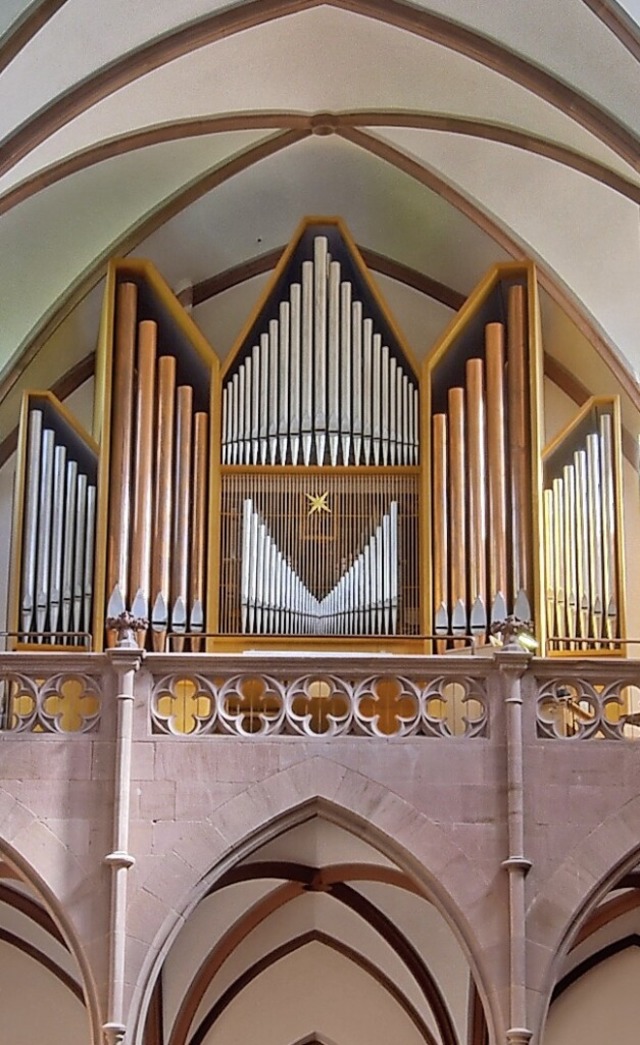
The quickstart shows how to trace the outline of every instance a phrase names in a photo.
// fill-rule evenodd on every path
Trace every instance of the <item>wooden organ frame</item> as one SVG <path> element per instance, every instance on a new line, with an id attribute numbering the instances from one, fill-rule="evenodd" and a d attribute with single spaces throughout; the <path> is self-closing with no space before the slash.
<path id="1" fill-rule="evenodd" d="M 434 597 L 437 528 L 442 524 L 435 507 L 434 414 L 443 412 L 443 402 L 463 402 L 466 361 L 482 355 L 486 327 L 506 322 L 509 287 L 522 287 L 526 432 L 525 456 L 519 455 L 529 498 L 527 516 L 505 521 L 503 531 L 485 511 L 486 548 L 474 552 L 489 561 L 496 541 L 511 558 L 513 525 L 523 534 L 528 558 L 528 599 L 540 651 L 547 652 L 543 488 L 549 460 L 571 442 L 585 412 L 562 432 L 543 456 L 542 359 L 535 265 L 530 261 L 493 265 L 419 367 L 390 313 L 341 219 L 311 216 L 302 222 L 223 364 L 151 262 L 118 258 L 109 263 L 98 347 L 93 437 L 81 432 L 62 405 L 52 405 L 98 458 L 92 624 L 93 650 L 113 643 L 115 635 L 106 630 L 107 608 L 114 584 L 128 610 L 140 592 L 151 627 L 138 632 L 138 641 L 149 649 L 203 652 L 280 648 L 418 653 L 445 652 L 488 642 L 493 596 L 487 587 L 484 602 L 484 624 L 472 634 L 472 604 L 466 604 L 464 626 L 454 627 L 453 605 L 447 606 L 447 628 L 442 628 L 442 611 Z M 345 268 L 389 347 L 386 359 L 394 353 L 414 378 L 420 408 L 416 415 L 420 458 L 412 463 L 330 463 L 313 461 L 232 463 L 224 460 L 223 393 L 292 282 L 292 269 L 314 234 L 342 244 Z M 225 499 L 234 483 L 249 491 L 253 480 L 295 485 L 311 501 L 310 489 L 356 490 L 361 482 L 396 484 L 414 503 L 415 522 L 405 524 L 402 540 L 414 542 L 402 567 L 412 575 L 400 583 L 400 604 L 412 584 L 416 590 L 412 618 L 392 634 L 389 625 L 358 627 L 351 633 L 293 633 L 277 623 L 289 620 L 285 612 L 272 619 L 272 633 L 248 633 L 228 626 L 225 603 L 232 596 L 236 622 L 243 613 L 238 601 L 239 566 L 232 584 L 223 550 Z M 140 423 L 155 433 L 161 409 L 159 399 L 145 408 L 133 401 L 145 384 L 136 369 L 153 367 L 161 356 L 175 359 L 164 371 L 175 369 L 185 403 L 196 401 L 185 430 L 195 431 L 194 413 L 201 414 L 200 435 L 188 434 L 187 465 L 200 507 L 197 521 L 179 524 L 198 531 L 200 544 L 178 552 L 165 541 L 161 554 L 152 544 L 150 492 L 159 480 L 160 457 L 154 444 L 143 461 L 146 477 L 140 489 L 136 441 L 144 448 L 144 431 L 136 435 Z M 24 594 L 25 507 L 30 473 L 27 430 L 36 392 L 24 398 L 18 459 L 9 621 L 16 648 L 43 648 L 43 636 L 26 633 L 20 617 Z M 166 576 L 173 568 L 169 557 L 182 556 L 184 576 L 198 559 L 182 602 L 191 600 L 172 635 L 169 631 L 171 597 L 157 610 L 149 579 L 153 564 L 160 555 Z M 615 494 L 617 638 L 624 638 L 624 619 L 619 408 L 612 402 L 612 488 Z M 127 292 L 134 315 L 128 339 L 130 385 L 122 391 L 118 324 Z M 519 593 L 510 581 L 504 593 L 504 614 L 512 613 Z M 235 539 L 252 510 L 235 501 Z M 291 557 L 270 545 L 268 554 L 289 569 Z M 622 652 L 622 645 L 589 649 L 576 643 L 570 647 L 585 652 Z M 460 518 L 465 534 L 473 529 L 464 497 Z M 390 525 L 382 520 L 375 532 L 386 563 L 382 530 Z M 195 603 L 201 603 L 195 630 L 190 627 Z M 140 342 L 153 340 L 144 364 Z M 454 587 L 452 564 L 447 560 L 447 584 Z M 194 492 L 188 481 L 180 489 L 187 500 Z M 482 391 L 482 415 L 493 407 Z M 446 487 L 446 499 L 455 501 L 460 492 Z M 60 649 L 80 648 L 63 639 Z M 502 466 L 509 473 L 509 448 Z M 160 388 L 156 370 L 149 380 Z M 359 549 L 352 547 L 352 569 Z M 483 368 L 474 362 L 476 378 Z"/>

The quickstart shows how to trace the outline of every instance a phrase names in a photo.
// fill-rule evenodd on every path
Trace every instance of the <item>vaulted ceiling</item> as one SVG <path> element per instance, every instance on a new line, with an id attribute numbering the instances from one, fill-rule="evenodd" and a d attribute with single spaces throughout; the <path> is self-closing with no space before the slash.
<path id="1" fill-rule="evenodd" d="M 637 428 L 640 309 L 639 29 L 637 0 L 529 0 L 415 0 L 247 0 L 233 4 L 210 0 L 2 0 L 0 12 L 0 440 L 15 424 L 21 388 L 58 384 L 69 389 L 91 374 L 106 259 L 118 253 L 150 257 L 173 287 L 194 284 L 194 317 L 223 358 L 283 248 L 304 214 L 341 214 L 367 259 L 417 355 L 423 357 L 471 288 L 493 262 L 527 255 L 539 263 L 546 352 L 592 391 L 624 390 L 627 422 Z"/>

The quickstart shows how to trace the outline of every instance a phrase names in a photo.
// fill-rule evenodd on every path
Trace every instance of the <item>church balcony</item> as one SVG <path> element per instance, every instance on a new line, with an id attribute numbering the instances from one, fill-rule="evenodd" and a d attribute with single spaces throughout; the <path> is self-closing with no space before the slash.
<path id="1" fill-rule="evenodd" d="M 463 652 L 437 656 L 415 656 L 281 652 L 230 654 L 147 654 L 137 650 L 116 649 L 105 653 L 0 652 L 0 693 L 3 733 L 6 739 L 45 734 L 53 735 L 92 734 L 106 739 L 114 721 L 111 709 L 125 662 L 131 668 L 129 685 L 135 702 L 139 732 L 148 736 L 169 739 L 232 737 L 257 741 L 265 737 L 313 741 L 345 738 L 472 740 L 493 740 L 502 734 L 504 676 L 515 671 L 520 681 L 524 709 L 523 724 L 531 739 L 565 741 L 595 739 L 627 742 L 640 737 L 640 681 L 637 661 L 615 657 L 537 658 L 511 648 L 472 655 Z"/>

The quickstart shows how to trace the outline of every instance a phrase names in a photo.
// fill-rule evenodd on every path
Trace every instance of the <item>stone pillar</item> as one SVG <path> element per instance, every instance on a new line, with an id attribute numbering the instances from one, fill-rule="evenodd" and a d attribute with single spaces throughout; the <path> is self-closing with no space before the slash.
<path id="1" fill-rule="evenodd" d="M 502 863 L 509 876 L 509 1028 L 506 1033 L 506 1045 L 528 1045 L 533 1033 L 527 1028 L 526 982 L 526 912 L 525 879 L 531 865 L 524 852 L 524 784 L 521 681 L 532 656 L 515 643 L 506 645 L 496 653 L 496 662 L 502 676 L 505 705 L 507 773 L 507 814 L 508 856 Z"/>
<path id="2" fill-rule="evenodd" d="M 124 995 L 126 942 L 127 876 L 135 860 L 128 851 L 129 843 L 132 738 L 135 677 L 140 666 L 143 654 L 130 635 L 123 635 L 117 647 L 107 651 L 116 676 L 116 697 L 117 705 L 113 819 L 113 850 L 104 857 L 104 861 L 111 869 L 110 938 L 107 1016 L 103 1029 L 106 1045 L 121 1045 L 127 1035 L 123 1001 Z"/>

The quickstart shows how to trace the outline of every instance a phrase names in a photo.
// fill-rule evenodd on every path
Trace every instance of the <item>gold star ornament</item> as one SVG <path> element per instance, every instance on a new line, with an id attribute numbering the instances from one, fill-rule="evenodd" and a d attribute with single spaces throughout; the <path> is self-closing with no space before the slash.
<path id="1" fill-rule="evenodd" d="M 329 494 L 326 490 L 324 493 L 316 495 L 306 494 L 305 495 L 310 504 L 308 512 L 308 516 L 311 516 L 312 514 L 325 512 L 331 515 L 331 510 L 328 504 L 328 498 Z"/>

